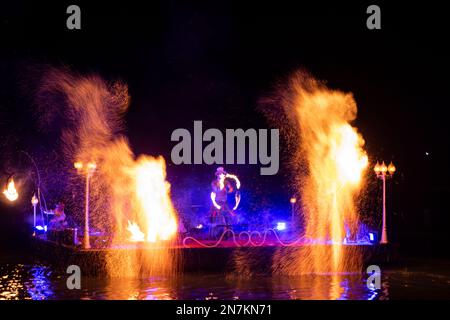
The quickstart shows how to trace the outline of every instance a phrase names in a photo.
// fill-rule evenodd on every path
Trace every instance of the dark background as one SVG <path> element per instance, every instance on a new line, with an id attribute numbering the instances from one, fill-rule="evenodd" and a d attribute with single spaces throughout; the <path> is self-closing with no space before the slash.
<path id="1" fill-rule="evenodd" d="M 33 114 L 33 79 L 35 68 L 66 65 L 81 73 L 98 73 L 107 80 L 121 79 L 128 84 L 132 101 L 127 117 L 127 135 L 136 154 L 161 154 L 169 160 L 172 146 L 170 135 L 175 128 L 193 128 L 193 120 L 202 120 L 205 128 L 265 128 L 269 126 L 258 108 L 260 99 L 270 93 L 277 84 L 298 68 L 305 68 L 332 88 L 352 92 L 358 104 L 358 118 L 354 124 L 364 136 L 370 160 L 393 160 L 398 170 L 394 179 L 388 183 L 389 237 L 403 246 L 422 254 L 447 255 L 447 232 L 449 225 L 449 133 L 447 115 L 448 59 L 446 13 L 438 2 L 415 5 L 409 2 L 353 2 L 331 3 L 320 1 L 291 3 L 279 1 L 195 1 L 187 3 L 168 1 L 121 1 L 32 2 L 14 1 L 0 7 L 0 184 L 4 184 L 15 165 L 27 166 L 27 160 L 17 156 L 17 150 L 28 150 L 34 155 L 52 147 L 52 138 L 42 136 L 37 129 Z M 249 199 L 257 199 L 261 195 L 273 205 L 286 212 L 291 191 L 288 187 L 289 172 L 283 164 L 277 177 L 259 176 L 259 168 L 228 166 L 229 170 L 243 177 Z M 197 189 L 199 195 L 194 202 L 206 202 L 209 185 L 215 167 L 169 165 L 168 174 L 176 196 Z M 15 243 L 27 200 L 23 200 L 16 208 L 3 200 L 0 204 L 0 237 Z M 380 225 L 380 185 L 369 172 L 368 198 L 374 199 L 363 214 L 373 217 L 374 225 Z M 71 4 L 79 4 L 82 12 L 82 30 L 66 30 L 66 7 Z M 382 12 L 382 30 L 366 29 L 366 7 L 371 4 L 379 4 Z"/>

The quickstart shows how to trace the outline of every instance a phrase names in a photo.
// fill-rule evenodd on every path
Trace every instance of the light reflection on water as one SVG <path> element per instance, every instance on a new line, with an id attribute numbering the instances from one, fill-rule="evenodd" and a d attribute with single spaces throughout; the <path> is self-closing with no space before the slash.
<path id="1" fill-rule="evenodd" d="M 248 279 L 243 279 L 230 275 L 217 274 L 197 275 L 184 275 L 169 279 L 156 277 L 144 279 L 122 279 L 82 278 L 82 290 L 69 290 L 66 286 L 66 275 L 56 273 L 50 266 L 39 264 L 27 265 L 19 264 L 0 265 L 0 300 L 27 299 L 41 300 L 48 299 L 103 299 L 138 300 L 147 299 L 151 300 L 182 299 L 192 300 L 237 299 L 357 299 L 361 300 L 388 299 L 392 285 L 398 289 L 414 287 L 416 282 L 423 284 L 432 283 L 435 289 L 448 293 L 449 278 L 435 275 L 425 274 L 412 276 L 410 272 L 396 272 L 383 277 L 382 290 L 376 291 L 369 290 L 366 285 L 366 278 L 359 274 L 337 274 L 315 275 L 296 277 L 259 277 Z M 431 276 L 431 282 L 424 278 Z"/>
<path id="2" fill-rule="evenodd" d="M 25 284 L 28 293 L 31 299 L 36 300 L 43 300 L 53 296 L 53 292 L 51 287 L 51 283 L 49 279 L 51 272 L 48 268 L 41 266 L 37 265 L 30 268 L 30 274 L 31 276 L 30 281 L 26 281 Z"/>

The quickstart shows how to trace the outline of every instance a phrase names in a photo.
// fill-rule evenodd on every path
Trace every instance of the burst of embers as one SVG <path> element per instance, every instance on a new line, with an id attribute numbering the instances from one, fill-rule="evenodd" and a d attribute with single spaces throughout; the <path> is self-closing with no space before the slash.
<path id="1" fill-rule="evenodd" d="M 356 271 L 360 266 L 360 256 L 357 247 L 343 246 L 344 239 L 349 241 L 357 235 L 358 221 L 358 213 L 355 202 L 362 185 L 362 175 L 368 164 L 368 157 L 363 149 L 364 141 L 357 129 L 350 124 L 356 117 L 357 107 L 352 94 L 331 90 L 305 73 L 296 73 L 290 82 L 288 89 L 282 93 L 282 103 L 290 123 L 290 130 L 297 130 L 295 143 L 296 155 L 293 159 L 292 164 L 297 175 L 296 188 L 301 195 L 305 228 L 303 236 L 314 241 L 313 245 L 305 246 L 296 257 L 281 257 L 275 261 L 274 268 L 297 274 L 350 271 Z"/>
<path id="2" fill-rule="evenodd" d="M 51 70 L 45 74 L 38 96 L 39 114 L 43 128 L 51 126 L 53 122 L 58 121 L 57 127 L 61 127 L 62 147 L 65 162 L 97 163 L 96 171 L 91 180 L 91 227 L 111 235 L 111 247 L 119 247 L 136 242 L 146 242 L 146 250 L 137 250 L 135 245 L 121 250 L 111 250 L 107 260 L 107 266 L 110 276 L 138 276 L 142 274 L 166 273 L 173 271 L 174 265 L 169 246 L 176 233 L 177 227 L 177 217 L 170 198 L 170 186 L 166 179 L 165 160 L 161 157 L 140 156 L 137 160 L 130 148 L 126 138 L 121 132 L 123 125 L 123 116 L 127 109 L 129 100 L 127 86 L 122 83 L 109 84 L 97 76 L 79 76 L 64 70 Z M 75 191 L 81 182 L 74 172 L 71 178 L 70 189 Z"/>

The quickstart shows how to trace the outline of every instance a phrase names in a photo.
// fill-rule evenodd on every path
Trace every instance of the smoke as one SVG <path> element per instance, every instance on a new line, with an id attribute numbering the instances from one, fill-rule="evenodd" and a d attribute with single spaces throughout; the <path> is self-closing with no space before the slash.
<path id="1" fill-rule="evenodd" d="M 67 169 L 69 173 L 59 172 L 59 177 L 66 177 L 68 186 L 66 192 L 74 191 L 73 208 L 75 214 L 80 215 L 82 210 L 83 192 L 83 181 L 73 168 L 73 163 L 77 161 L 84 163 L 93 162 L 99 164 L 100 173 L 92 180 L 91 205 L 91 222 L 93 227 L 102 231 L 110 229 L 108 206 L 110 192 L 103 192 L 110 184 L 104 178 L 105 167 L 99 163 L 110 163 L 110 150 L 115 149 L 120 145 L 122 150 L 127 150 L 126 138 L 120 134 L 123 127 L 123 116 L 129 106 L 129 99 L 127 86 L 119 82 L 109 84 L 96 75 L 82 76 L 65 69 L 50 68 L 43 75 L 36 97 L 38 124 L 42 131 L 49 131 L 59 137 L 56 147 L 59 158 L 63 165 L 60 170 Z M 122 160 L 131 159 L 131 150 Z"/>

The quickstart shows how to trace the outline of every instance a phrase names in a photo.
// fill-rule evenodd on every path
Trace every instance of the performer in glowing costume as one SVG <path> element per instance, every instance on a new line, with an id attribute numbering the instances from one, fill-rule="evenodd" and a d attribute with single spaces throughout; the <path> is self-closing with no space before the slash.
<path id="1" fill-rule="evenodd" d="M 213 206 L 212 215 L 212 225 L 219 224 L 221 223 L 226 226 L 229 227 L 231 223 L 231 216 L 235 216 L 234 210 L 236 210 L 239 204 L 240 200 L 240 195 L 239 191 L 240 187 L 240 182 L 237 176 L 230 174 L 226 173 L 223 167 L 219 167 L 216 171 L 216 179 L 212 183 L 212 187 L 211 198 Z M 235 193 L 235 206 L 231 210 L 227 201 L 227 193 L 230 193 L 234 191 L 233 185 L 227 179 L 231 179 L 235 181 L 236 188 L 238 189 Z"/>

